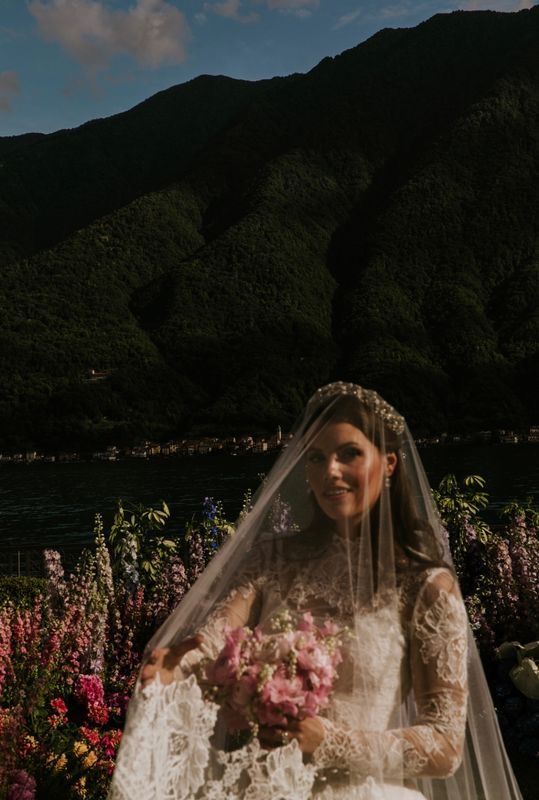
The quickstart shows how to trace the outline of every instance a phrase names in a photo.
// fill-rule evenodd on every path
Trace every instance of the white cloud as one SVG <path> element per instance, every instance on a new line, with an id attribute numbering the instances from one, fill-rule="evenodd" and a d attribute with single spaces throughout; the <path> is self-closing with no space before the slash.
<path id="1" fill-rule="evenodd" d="M 243 23 L 250 23 L 258 21 L 259 17 L 255 12 L 242 13 L 242 0 L 222 0 L 222 2 L 212 3 L 205 3 L 204 8 L 205 11 L 211 11 L 217 15 Z"/>
<path id="2" fill-rule="evenodd" d="M 93 72 L 106 68 L 113 57 L 119 54 L 129 54 L 142 66 L 157 67 L 165 63 L 174 64 L 183 62 L 186 57 L 186 44 L 190 37 L 190 31 L 184 16 L 177 8 L 164 0 L 136 0 L 128 10 L 113 10 L 102 0 L 30 0 L 28 7 L 37 22 L 39 31 L 43 38 L 57 43 L 87 69 Z"/>
<path id="3" fill-rule="evenodd" d="M 20 93 L 20 84 L 18 76 L 15 71 L 5 71 L 0 73 L 0 111 L 7 111 L 11 110 L 11 104 L 14 97 Z"/>
<path id="4" fill-rule="evenodd" d="M 418 3 L 411 0 L 405 0 L 395 4 L 384 6 L 375 13 L 372 14 L 371 18 L 376 19 L 389 20 L 410 17 L 416 17 L 419 15 L 431 15 L 439 13 L 448 13 L 454 9 L 451 7 L 444 7 L 434 0 L 428 0 L 425 2 Z"/>
<path id="5" fill-rule="evenodd" d="M 357 9 L 357 10 L 341 16 L 333 26 L 333 30 L 337 30 L 350 24 L 360 17 L 363 13 L 363 9 Z"/>
<path id="6" fill-rule="evenodd" d="M 252 10 L 247 10 L 247 5 L 264 6 L 271 11 L 276 11 L 282 14 L 290 14 L 302 18 L 310 17 L 313 10 L 319 8 L 320 0 L 219 0 L 219 2 L 205 2 L 203 8 L 203 14 L 195 14 L 196 21 L 205 21 L 198 18 L 209 12 L 242 23 L 252 23 L 260 21 L 260 15 Z"/>
<path id="7" fill-rule="evenodd" d="M 460 4 L 456 4 L 460 10 L 489 10 L 505 12 L 513 12 L 532 8 L 534 4 L 533 0 L 468 0 Z"/>
<path id="8" fill-rule="evenodd" d="M 267 7 L 271 10 L 276 10 L 286 14 L 292 14 L 298 17 L 303 18 L 310 16 L 313 10 L 319 8 L 319 0 L 265 0 Z"/>
<path id="9" fill-rule="evenodd" d="M 446 13 L 452 11 L 457 6 L 456 2 L 450 3 L 445 7 L 435 0 L 425 0 L 421 2 L 414 2 L 414 0 L 401 0 L 401 2 L 385 5 L 372 6 L 368 9 L 361 7 L 339 17 L 332 27 L 333 30 L 338 30 L 359 20 L 367 22 L 383 22 L 388 21 L 390 25 L 393 21 L 413 17 L 418 18 L 430 16 L 436 13 Z"/>

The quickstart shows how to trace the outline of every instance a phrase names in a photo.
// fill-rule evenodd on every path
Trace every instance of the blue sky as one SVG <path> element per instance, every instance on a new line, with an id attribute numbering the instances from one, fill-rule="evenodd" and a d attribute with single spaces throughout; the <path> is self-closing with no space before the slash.
<path id="1" fill-rule="evenodd" d="M 77 126 L 86 121 L 123 111 L 161 90 L 203 74 L 220 74 L 251 80 L 308 71 L 325 56 L 334 55 L 361 42 L 383 27 L 411 27 L 437 13 L 464 10 L 518 11 L 536 4 L 529 0 L 353 0 L 0 0 L 0 137 L 34 131 L 48 132 Z"/>

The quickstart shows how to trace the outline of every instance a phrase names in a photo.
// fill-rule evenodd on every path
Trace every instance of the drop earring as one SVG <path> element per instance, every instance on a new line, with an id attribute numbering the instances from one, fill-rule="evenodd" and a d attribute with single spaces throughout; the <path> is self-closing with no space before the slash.
<path id="1" fill-rule="evenodd" d="M 391 479 L 390 475 L 386 475 L 385 480 L 385 486 L 386 488 L 390 488 L 391 486 Z"/>

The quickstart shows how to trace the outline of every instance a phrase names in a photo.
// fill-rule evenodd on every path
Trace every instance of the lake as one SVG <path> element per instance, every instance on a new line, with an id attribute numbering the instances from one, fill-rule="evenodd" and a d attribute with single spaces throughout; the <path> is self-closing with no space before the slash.
<path id="1" fill-rule="evenodd" d="M 222 501 L 227 519 L 234 520 L 240 510 L 244 492 L 248 489 L 256 490 L 260 481 L 259 474 L 269 472 L 275 459 L 275 454 L 213 455 L 181 458 L 68 463 L 0 464 L 0 539 L 3 549 L 83 545 L 91 541 L 95 512 L 101 512 L 107 525 L 111 521 L 117 498 L 154 505 L 163 499 L 170 505 L 173 525 L 179 527 L 200 509 L 206 495 Z M 535 445 L 507 445 L 457 445 L 422 447 L 420 453 L 431 485 L 435 486 L 446 473 L 453 472 L 460 477 L 473 473 L 485 476 L 490 497 L 488 518 L 510 500 L 532 496 L 539 503 L 539 448 Z"/>

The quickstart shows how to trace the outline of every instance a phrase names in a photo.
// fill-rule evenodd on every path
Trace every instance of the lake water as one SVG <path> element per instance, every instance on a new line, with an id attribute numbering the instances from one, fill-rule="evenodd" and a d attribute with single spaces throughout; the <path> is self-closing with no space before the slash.
<path id="1" fill-rule="evenodd" d="M 171 507 L 173 527 L 180 526 L 200 509 L 206 495 L 222 501 L 227 519 L 234 520 L 241 507 L 244 492 L 248 489 L 256 490 L 260 481 L 259 474 L 269 472 L 275 458 L 273 453 L 237 456 L 197 456 L 182 458 L 53 464 L 39 463 L 27 465 L 0 464 L 0 548 L 5 549 L 82 545 L 91 542 L 94 514 L 101 511 L 106 525 L 110 523 L 118 498 L 150 505 L 164 499 Z M 508 501 L 532 496 L 539 503 L 539 448 L 533 445 L 426 446 L 419 451 L 431 484 L 435 487 L 445 474 L 453 472 L 460 477 L 473 473 L 485 476 L 491 499 L 489 513 L 490 518 Z"/>

